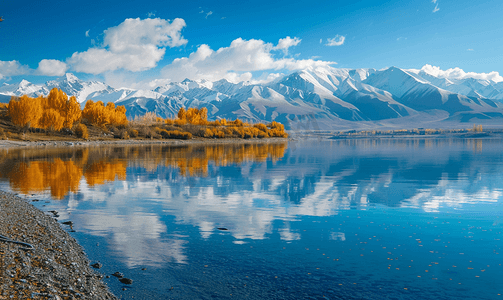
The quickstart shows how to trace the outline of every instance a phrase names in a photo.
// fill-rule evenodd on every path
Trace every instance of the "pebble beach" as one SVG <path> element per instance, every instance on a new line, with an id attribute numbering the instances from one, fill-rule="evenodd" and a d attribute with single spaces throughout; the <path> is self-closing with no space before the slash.
<path id="1" fill-rule="evenodd" d="M 117 299 L 102 281 L 102 275 L 93 270 L 81 246 L 61 226 L 52 216 L 45 214 L 27 201 L 13 194 L 0 191 L 0 264 L 0 299 Z"/>

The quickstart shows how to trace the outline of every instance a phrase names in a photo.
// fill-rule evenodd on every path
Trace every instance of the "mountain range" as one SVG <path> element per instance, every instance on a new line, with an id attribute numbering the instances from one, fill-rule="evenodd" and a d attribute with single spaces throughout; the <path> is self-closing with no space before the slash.
<path id="1" fill-rule="evenodd" d="M 371 69 L 346 69 L 327 67 L 305 69 L 282 76 L 271 82 L 256 84 L 246 82 L 232 83 L 224 79 L 214 82 L 188 79 L 159 86 L 152 90 L 141 90 L 125 88 L 117 89 L 98 81 L 84 81 L 69 73 L 62 77 L 39 85 L 24 81 L 0 86 L 0 102 L 8 102 L 12 96 L 48 94 L 49 90 L 55 87 L 59 88 L 69 95 L 74 95 L 83 107 L 87 100 L 113 102 L 117 105 L 125 105 L 129 119 L 151 112 L 163 117 L 174 117 L 180 107 L 207 107 L 209 119 L 223 118 L 230 119 L 238 118 L 252 122 L 277 120 L 290 129 L 338 129 L 379 127 L 467 127 L 475 123 L 482 124 L 503 125 L 503 82 L 471 78 L 455 79 L 438 77 L 421 70 L 402 69 L 394 67 L 381 70 Z"/>

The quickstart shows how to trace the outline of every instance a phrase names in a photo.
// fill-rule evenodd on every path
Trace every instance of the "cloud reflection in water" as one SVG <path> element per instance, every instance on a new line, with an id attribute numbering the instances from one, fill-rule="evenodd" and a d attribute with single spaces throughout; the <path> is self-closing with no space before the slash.
<path id="1" fill-rule="evenodd" d="M 501 142 L 489 140 L 479 141 L 462 140 L 440 141 L 431 140 L 365 141 L 367 140 L 298 143 L 287 149 L 286 144 L 189 146 L 181 147 L 153 146 L 66 150 L 60 153 L 43 153 L 5 154 L 0 170 L 4 177 L 8 177 L 13 190 L 25 193 L 39 192 L 48 188 L 69 194 L 66 208 L 81 228 L 93 235 L 107 237 L 129 266 L 155 264 L 168 261 L 187 263 L 187 257 L 184 252 L 188 238 L 183 236 L 164 219 L 168 216 L 174 217 L 174 224 L 197 227 L 201 239 L 209 239 L 219 232 L 215 228 L 226 227 L 237 243 L 244 243 L 248 239 L 266 239 L 269 235 L 278 233 L 282 240 L 291 241 L 301 239 L 303 232 L 292 230 L 290 224 L 306 216 L 330 216 L 347 209 L 372 209 L 380 205 L 391 207 L 421 209 L 427 212 L 435 212 L 445 209 L 472 209 L 465 206 L 501 202 L 502 193 L 501 186 L 503 163 Z M 62 170 L 72 170 L 68 165 L 73 164 L 84 175 L 64 188 L 54 187 L 54 180 L 44 180 L 36 184 L 21 181 L 35 176 L 19 176 L 30 173 L 30 167 L 38 173 L 55 168 L 39 167 L 43 163 L 61 165 Z M 345 242 L 345 233 L 333 231 L 329 237 L 333 240 Z M 8 165 L 11 170 L 24 170 L 17 175 L 6 170 Z M 51 194 L 57 199 L 61 198 L 59 192 Z"/>

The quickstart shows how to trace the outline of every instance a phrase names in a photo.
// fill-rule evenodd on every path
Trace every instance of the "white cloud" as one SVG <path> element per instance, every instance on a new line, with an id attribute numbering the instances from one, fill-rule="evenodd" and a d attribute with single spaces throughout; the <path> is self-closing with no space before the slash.
<path id="1" fill-rule="evenodd" d="M 436 4 L 437 0 L 432 0 L 432 3 Z"/>
<path id="2" fill-rule="evenodd" d="M 1 79 L 8 76 L 13 76 L 27 74 L 31 71 L 29 67 L 25 65 L 21 65 L 18 61 L 12 60 L 14 61 L 0 61 L 0 79 Z"/>
<path id="3" fill-rule="evenodd" d="M 339 35 L 337 35 L 333 38 L 328 38 L 327 40 L 327 44 L 324 45 L 328 46 L 340 46 L 344 44 L 345 40 L 345 36 Z"/>
<path id="4" fill-rule="evenodd" d="M 439 10 L 438 5 L 437 3 L 433 11 L 432 12 L 434 13 L 439 11 L 440 9 Z"/>
<path id="5" fill-rule="evenodd" d="M 494 82 L 503 82 L 503 77 L 499 73 L 495 71 L 488 73 L 484 73 L 466 72 L 458 67 L 445 70 L 441 70 L 440 67 L 432 66 L 427 64 L 421 68 L 421 71 L 434 76 L 443 78 L 452 79 L 461 79 L 472 78 L 482 80 L 491 80 Z"/>
<path id="6" fill-rule="evenodd" d="M 40 75 L 51 76 L 63 76 L 68 68 L 67 64 L 61 61 L 52 59 L 43 59 L 43 60 L 39 62 L 39 65 L 35 73 Z"/>
<path id="7" fill-rule="evenodd" d="M 181 35 L 181 31 L 186 25 L 184 20 L 178 18 L 172 21 L 162 19 L 158 18 L 141 20 L 137 18 L 135 19 L 127 19 L 122 23 L 116 27 L 112 27 L 104 31 L 104 41 L 102 47 L 91 48 L 84 52 L 76 52 L 67 61 L 75 71 L 94 74 L 98 74 L 119 69 L 123 69 L 136 72 L 150 69 L 156 67 L 158 62 L 164 57 L 166 47 L 176 47 L 188 43 Z"/>
<path id="8" fill-rule="evenodd" d="M 274 50 L 282 50 L 286 56 L 288 53 L 288 49 L 293 46 L 297 46 L 301 41 L 301 39 L 296 37 L 293 38 L 293 39 L 288 36 L 286 38 L 280 39 L 277 45 L 278 46 L 273 47 Z"/>
<path id="9" fill-rule="evenodd" d="M 213 13 L 214 12 L 210 11 L 207 13 L 205 18 L 207 19 L 208 17 L 209 16 L 213 14 Z"/>
<path id="10" fill-rule="evenodd" d="M 90 36 L 89 34 L 90 30 L 87 30 L 85 33 L 86 38 L 87 37 L 91 37 Z"/>
<path id="11" fill-rule="evenodd" d="M 156 11 L 151 11 L 153 12 L 148 12 L 147 15 L 148 19 L 149 18 L 155 17 L 156 13 Z"/>
<path id="12" fill-rule="evenodd" d="M 293 58 L 286 58 L 276 59 L 271 51 L 284 48 L 288 45 L 299 44 L 293 39 L 281 39 L 276 46 L 270 43 L 255 39 L 245 40 L 239 38 L 231 42 L 230 47 L 223 47 L 215 51 L 211 49 L 208 45 L 203 44 L 194 52 L 187 57 L 174 59 L 173 63 L 163 68 L 161 72 L 167 81 L 180 81 L 186 78 L 197 79 L 204 79 L 213 81 L 225 78 L 232 82 L 236 82 L 246 80 L 251 80 L 251 72 L 267 70 L 280 70 L 284 69 L 291 70 L 335 64 L 335 62 L 315 60 L 311 59 L 301 60 L 297 60 Z"/>
<path id="13" fill-rule="evenodd" d="M 470 49 L 472 48 L 468 49 L 466 50 L 468 51 L 474 51 L 474 49 Z"/>

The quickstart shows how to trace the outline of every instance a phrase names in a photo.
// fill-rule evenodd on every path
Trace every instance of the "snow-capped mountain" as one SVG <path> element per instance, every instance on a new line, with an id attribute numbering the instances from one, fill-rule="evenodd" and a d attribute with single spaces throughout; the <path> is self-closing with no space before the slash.
<path id="1" fill-rule="evenodd" d="M 36 97 L 40 95 L 46 94 L 50 93 L 46 86 L 42 85 L 36 85 L 31 83 L 26 80 L 22 80 L 22 81 L 16 84 L 10 84 L 4 83 L 0 88 L 0 102 L 4 103 L 9 102 L 11 97 L 14 96 L 28 95 L 32 97 Z"/>
<path id="2" fill-rule="evenodd" d="M 186 79 L 181 82 L 173 82 L 159 86 L 152 90 L 116 89 L 104 83 L 96 81 L 83 81 L 69 73 L 58 79 L 48 82 L 44 85 L 34 85 L 25 80 L 17 84 L 5 84 L 0 87 L 0 102 L 8 102 L 11 96 L 47 94 L 53 87 L 60 88 L 69 95 L 75 95 L 82 105 L 89 99 L 126 105 L 128 118 L 133 118 L 152 111 L 163 117 L 174 117 L 180 107 L 207 107 L 209 119 L 222 118 L 233 119 L 238 117 L 252 122 L 276 120 L 285 123 L 288 128 L 307 121 L 316 121 L 318 127 L 357 127 L 361 125 L 407 124 L 418 127 L 424 127 L 421 123 L 433 121 L 472 122 L 482 122 L 486 120 L 503 123 L 503 82 L 497 82 L 472 78 L 452 79 L 437 77 L 422 70 L 409 70 L 392 67 L 383 70 L 367 69 L 340 69 L 328 67 L 319 67 L 297 71 L 264 84 L 232 83 L 224 79 L 214 82 Z"/>
<path id="3" fill-rule="evenodd" d="M 91 99 L 95 93 L 99 93 L 101 95 L 113 93 L 115 92 L 115 89 L 106 84 L 101 82 L 95 81 L 86 82 L 79 79 L 74 75 L 68 72 L 66 75 L 56 80 L 46 82 L 46 85 L 49 90 L 55 87 L 60 89 L 68 95 L 72 95 L 76 97 L 79 103 L 85 102 L 87 99 Z M 115 101 L 115 99 L 110 101 Z"/>

